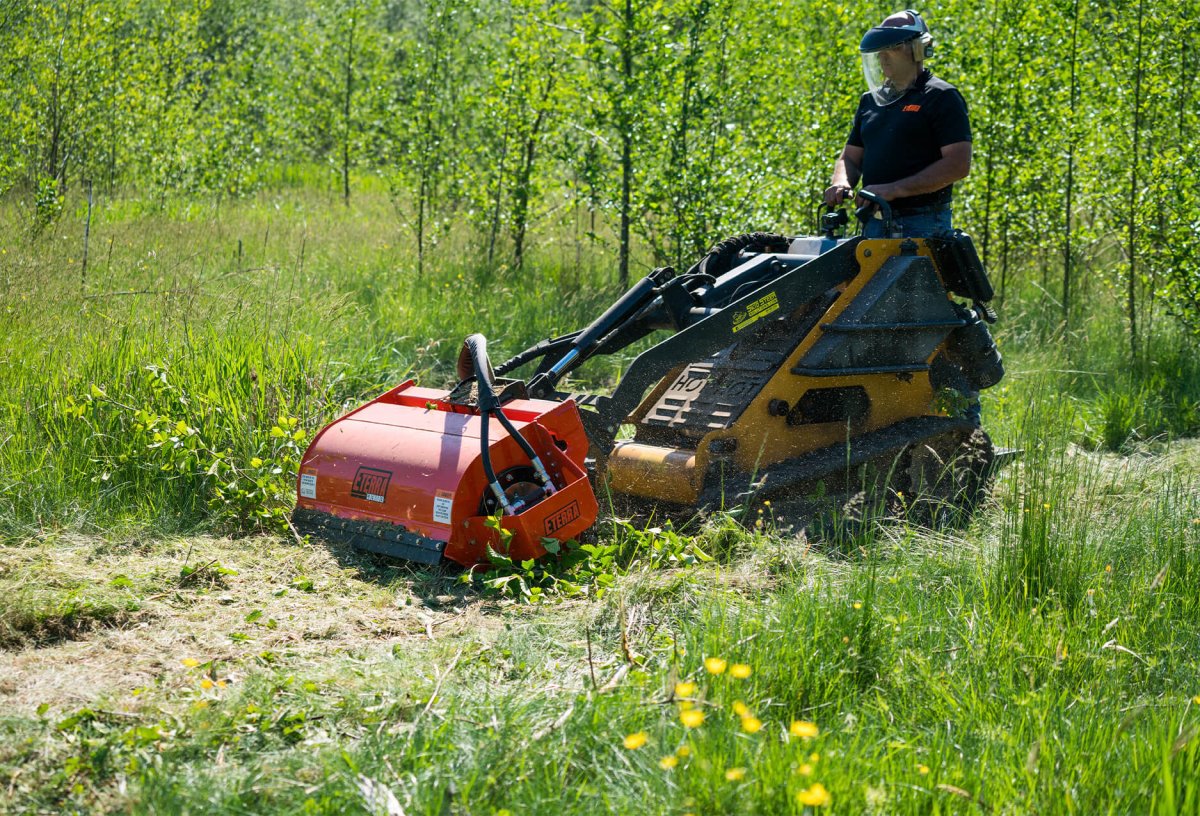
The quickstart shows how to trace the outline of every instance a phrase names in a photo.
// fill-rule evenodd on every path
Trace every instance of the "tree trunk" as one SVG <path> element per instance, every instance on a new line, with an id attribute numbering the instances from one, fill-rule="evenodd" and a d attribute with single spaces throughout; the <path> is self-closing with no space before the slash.
<path id="1" fill-rule="evenodd" d="M 526 137 L 522 160 L 514 188 L 513 227 L 514 259 L 514 267 L 520 270 L 523 264 L 524 246 L 529 217 L 529 205 L 538 140 L 547 112 L 547 103 L 555 83 L 553 68 L 548 76 L 538 104 L 539 109 Z"/>
<path id="2" fill-rule="evenodd" d="M 356 31 L 357 15 L 357 0 L 352 0 L 350 8 L 350 16 L 347 40 L 345 68 L 345 82 L 343 120 L 343 146 L 342 179 L 344 204 L 348 205 L 350 197 L 349 175 L 350 163 L 350 144 L 352 127 L 351 118 L 353 86 L 353 74 L 354 40 Z"/>
<path id="3" fill-rule="evenodd" d="M 621 49 L 624 98 L 621 102 L 619 121 L 621 132 L 621 187 L 619 253 L 619 281 L 623 290 L 629 286 L 631 198 L 633 178 L 632 158 L 633 136 L 633 118 L 629 111 L 634 88 L 633 66 L 634 12 L 632 0 L 625 0 Z"/>
<path id="4" fill-rule="evenodd" d="M 495 192 L 489 237 L 487 261 L 490 270 L 494 259 L 495 247 L 499 231 L 501 216 L 501 207 L 503 195 L 504 181 L 509 142 L 510 123 L 506 118 L 504 132 L 502 136 L 500 156 L 496 164 L 495 185 Z"/>
<path id="5" fill-rule="evenodd" d="M 1129 261 L 1127 297 L 1127 314 L 1130 331 L 1131 362 L 1137 363 L 1139 351 L 1139 342 L 1137 325 L 1136 278 L 1136 234 L 1138 177 L 1138 164 L 1140 156 L 1140 134 L 1142 123 L 1141 94 L 1143 54 L 1144 0 L 1138 0 L 1137 33 L 1134 75 L 1132 152 L 1130 164 L 1130 175 L 1127 252 Z"/>
<path id="6" fill-rule="evenodd" d="M 418 276 L 423 275 L 424 253 L 425 214 L 427 193 L 427 174 L 426 165 L 422 164 L 419 184 L 418 199 L 417 240 Z"/>
<path id="7" fill-rule="evenodd" d="M 1062 298 L 1062 319 L 1065 327 L 1069 327 L 1072 273 L 1072 219 L 1075 153 L 1075 134 L 1077 99 L 1077 64 L 1078 60 L 1077 35 L 1079 12 L 1079 1 L 1074 0 L 1071 51 L 1070 110 L 1070 121 L 1065 203 Z"/>

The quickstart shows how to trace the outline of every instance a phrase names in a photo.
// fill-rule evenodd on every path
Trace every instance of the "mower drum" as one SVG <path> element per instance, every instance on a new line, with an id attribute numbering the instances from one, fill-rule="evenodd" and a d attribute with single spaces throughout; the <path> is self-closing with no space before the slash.
<path id="1" fill-rule="evenodd" d="M 506 417 L 538 455 L 549 474 L 554 490 L 545 489 L 532 475 L 529 457 L 517 442 L 492 418 L 488 436 L 491 465 L 515 513 L 498 516 L 503 535 L 489 519 L 500 514 L 481 459 L 481 433 L 484 420 L 474 408 L 450 402 L 446 391 L 417 387 L 409 380 L 322 429 L 306 451 L 299 470 L 296 523 L 327 538 L 340 538 L 360 548 L 429 564 L 445 558 L 469 567 L 487 560 L 489 547 L 518 561 L 546 554 L 542 538 L 568 540 L 594 524 L 599 508 L 583 466 L 589 444 L 575 403 L 515 398 L 502 406 Z"/>

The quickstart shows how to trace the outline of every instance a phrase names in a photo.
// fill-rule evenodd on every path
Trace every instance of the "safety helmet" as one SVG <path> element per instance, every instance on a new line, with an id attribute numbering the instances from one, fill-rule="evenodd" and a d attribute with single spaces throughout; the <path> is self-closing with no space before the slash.
<path id="1" fill-rule="evenodd" d="M 880 57 L 880 53 L 906 43 L 912 43 L 911 55 L 914 62 L 920 63 L 933 54 L 932 37 L 925 22 L 916 10 L 908 9 L 891 15 L 866 32 L 860 43 L 860 53 L 862 58 L 864 74 L 868 88 L 878 104 L 883 107 L 897 101 L 908 88 L 897 89 L 891 80 L 886 77 Z"/>
<path id="2" fill-rule="evenodd" d="M 926 24 L 918 12 L 911 9 L 891 14 L 879 24 L 868 30 L 861 40 L 859 50 L 861 54 L 873 53 L 890 48 L 903 43 L 919 39 L 921 48 L 914 48 L 913 54 L 915 61 L 922 61 L 933 54 L 932 37 Z"/>

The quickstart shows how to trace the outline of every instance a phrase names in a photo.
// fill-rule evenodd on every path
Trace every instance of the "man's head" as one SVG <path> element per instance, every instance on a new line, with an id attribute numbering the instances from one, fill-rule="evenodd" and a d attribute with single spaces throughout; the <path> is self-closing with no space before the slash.
<path id="1" fill-rule="evenodd" d="M 932 54 L 932 38 L 924 21 L 916 11 L 907 10 L 890 15 L 865 34 L 860 44 L 865 78 L 869 89 L 878 104 L 885 106 L 899 99 L 921 72 L 923 61 Z"/>

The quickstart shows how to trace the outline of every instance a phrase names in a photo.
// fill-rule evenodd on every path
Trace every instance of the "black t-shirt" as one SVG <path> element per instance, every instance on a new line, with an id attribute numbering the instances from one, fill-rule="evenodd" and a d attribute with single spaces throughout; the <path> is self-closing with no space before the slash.
<path id="1" fill-rule="evenodd" d="M 869 92 L 860 99 L 847 144 L 864 148 L 862 172 L 862 185 L 890 183 L 917 173 L 942 157 L 939 149 L 950 144 L 972 140 L 966 103 L 960 92 L 950 84 L 935 77 L 926 68 L 908 91 L 898 100 L 887 106 L 880 107 Z M 902 209 L 950 202 L 952 185 L 940 190 L 891 201 L 893 208 Z"/>

